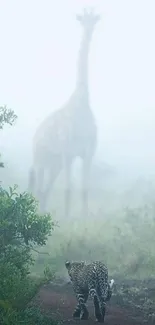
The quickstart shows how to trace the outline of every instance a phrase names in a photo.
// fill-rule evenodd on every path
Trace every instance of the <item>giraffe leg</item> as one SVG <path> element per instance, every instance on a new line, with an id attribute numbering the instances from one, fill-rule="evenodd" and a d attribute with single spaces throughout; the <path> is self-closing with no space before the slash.
<path id="1" fill-rule="evenodd" d="M 47 185 L 45 191 L 44 189 L 43 198 L 42 206 L 44 213 L 46 210 L 47 203 L 51 193 L 54 183 L 59 173 L 57 171 L 57 174 L 54 173 L 53 175 L 53 171 L 50 171 L 50 174 Z"/>
<path id="2" fill-rule="evenodd" d="M 61 160 L 59 157 L 53 157 L 52 163 L 50 167 L 50 170 L 48 170 L 48 180 L 46 185 L 42 194 L 42 198 L 41 203 L 42 212 L 46 212 L 46 208 L 48 200 L 50 196 L 54 183 L 56 180 L 60 172 L 62 167 Z"/>
<path id="3" fill-rule="evenodd" d="M 38 168 L 36 175 L 37 175 L 36 179 L 37 179 L 36 196 L 39 201 L 40 206 L 40 210 L 42 213 L 42 206 L 43 198 L 43 194 L 44 178 L 44 169 L 45 168 L 42 167 Z"/>
<path id="4" fill-rule="evenodd" d="M 91 159 L 85 158 L 84 160 L 83 158 L 82 175 L 82 215 L 88 215 L 88 193 L 89 187 L 90 173 L 91 163 Z"/>
<path id="5" fill-rule="evenodd" d="M 71 196 L 71 162 L 72 161 L 69 160 L 65 161 L 65 167 L 64 165 L 65 171 L 65 216 L 69 217 L 70 216 L 70 212 Z"/>
<path id="6" fill-rule="evenodd" d="M 34 195 L 35 186 L 36 184 L 35 183 L 36 181 L 35 168 L 34 169 L 33 165 L 29 171 L 28 187 L 28 191 L 33 193 Z"/>

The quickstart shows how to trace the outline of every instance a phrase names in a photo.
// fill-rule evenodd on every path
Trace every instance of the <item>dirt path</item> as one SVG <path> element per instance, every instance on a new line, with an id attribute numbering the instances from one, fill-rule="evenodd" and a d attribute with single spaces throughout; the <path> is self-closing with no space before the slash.
<path id="1" fill-rule="evenodd" d="M 91 300 L 88 301 L 88 307 L 90 315 L 89 317 L 89 321 L 85 321 L 75 320 L 72 319 L 72 315 L 76 302 L 72 289 L 69 285 L 54 285 L 52 284 L 47 286 L 42 287 L 36 298 L 37 305 L 39 304 L 42 310 L 44 310 L 47 314 L 51 314 L 53 318 L 59 320 L 61 324 L 68 325 L 81 324 L 87 324 L 92 325 L 96 324 L 93 312 L 93 305 Z M 143 320 L 138 317 L 134 317 L 129 311 L 119 307 L 113 304 L 112 300 L 107 306 L 107 310 L 105 320 L 105 324 L 110 325 L 143 325 Z"/>

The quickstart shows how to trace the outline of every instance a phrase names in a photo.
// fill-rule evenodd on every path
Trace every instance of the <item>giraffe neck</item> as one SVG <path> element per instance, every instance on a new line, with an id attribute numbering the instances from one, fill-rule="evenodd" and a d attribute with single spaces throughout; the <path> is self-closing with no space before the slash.
<path id="1" fill-rule="evenodd" d="M 81 43 L 78 60 L 77 69 L 77 74 L 76 91 L 77 89 L 79 93 L 83 93 L 88 96 L 88 57 L 90 44 L 92 37 L 92 33 L 87 33 L 89 32 L 84 31 L 84 34 Z"/>

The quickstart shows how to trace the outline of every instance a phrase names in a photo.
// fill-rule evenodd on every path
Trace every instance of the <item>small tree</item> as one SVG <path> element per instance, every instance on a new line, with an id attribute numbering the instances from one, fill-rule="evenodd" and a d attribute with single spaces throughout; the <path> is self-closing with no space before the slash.
<path id="1" fill-rule="evenodd" d="M 4 106 L 0 106 L 0 129 L 4 129 L 3 128 L 5 124 L 13 125 L 15 121 L 17 118 L 17 116 L 12 109 L 8 109 L 6 106 L 6 105 Z"/>
<path id="2" fill-rule="evenodd" d="M 30 312 L 25 308 L 26 304 L 35 293 L 36 285 L 28 276 L 30 272 L 29 269 L 33 262 L 32 255 L 32 251 L 35 245 L 40 246 L 45 245 L 47 239 L 51 234 L 54 227 L 54 223 L 50 214 L 40 215 L 38 212 L 38 205 L 34 197 L 28 193 L 25 192 L 21 194 L 16 193 L 17 185 L 13 187 L 10 187 L 8 191 L 4 190 L 0 185 L 0 324 L 9 325 L 25 323 L 24 324 L 39 323 L 39 319 L 41 319 L 41 324 L 51 324 L 51 320 L 44 317 L 38 313 Z M 7 109 L 6 107 L 0 107 L 0 129 L 3 129 L 3 127 L 6 123 L 12 125 L 15 121 L 17 117 L 12 110 Z M 3 163 L 1 163 L 0 167 L 4 167 Z"/>
<path id="3" fill-rule="evenodd" d="M 3 128 L 5 124 L 13 125 L 17 118 L 17 116 L 12 109 L 8 109 L 5 104 L 5 106 L 0 106 L 0 129 L 4 129 Z M 4 166 L 3 162 L 0 162 L 0 167 L 4 167 Z"/>
<path id="4" fill-rule="evenodd" d="M 10 188 L 8 192 L 0 187 L 0 275 L 0 299 L 9 303 L 12 307 L 16 307 L 24 303 L 25 296 L 23 300 L 23 291 L 26 283 L 28 283 L 28 277 L 30 265 L 32 265 L 33 261 L 31 252 L 35 245 L 44 246 L 54 227 L 54 222 L 53 222 L 50 214 L 40 215 L 37 211 L 38 206 L 36 200 L 29 193 L 17 194 L 16 191 L 16 187 Z"/>

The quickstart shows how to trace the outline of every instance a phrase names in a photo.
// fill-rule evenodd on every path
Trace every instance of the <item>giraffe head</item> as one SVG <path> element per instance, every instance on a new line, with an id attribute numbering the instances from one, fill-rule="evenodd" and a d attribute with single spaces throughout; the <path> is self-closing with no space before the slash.
<path id="1" fill-rule="evenodd" d="M 96 24 L 100 19 L 100 15 L 95 14 L 93 10 L 88 10 L 84 9 L 83 14 L 79 15 L 76 15 L 77 20 L 78 20 L 87 32 L 92 32 Z"/>

